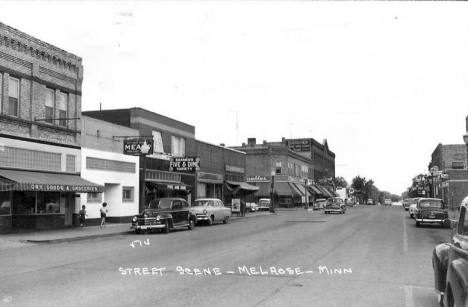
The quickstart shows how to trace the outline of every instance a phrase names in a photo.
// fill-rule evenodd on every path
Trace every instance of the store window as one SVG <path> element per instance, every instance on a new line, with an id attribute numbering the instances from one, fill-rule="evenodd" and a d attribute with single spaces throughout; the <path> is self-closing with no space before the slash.
<path id="1" fill-rule="evenodd" d="M 45 122 L 51 124 L 53 124 L 54 112 L 54 100 L 55 102 L 54 95 L 54 91 L 50 89 L 46 89 L 45 96 Z"/>
<path id="2" fill-rule="evenodd" d="M 58 97 L 59 118 L 59 125 L 63 127 L 66 127 L 67 125 L 67 119 L 68 99 L 68 95 L 65 93 L 59 93 L 57 97 Z"/>
<path id="3" fill-rule="evenodd" d="M 4 192 L 0 192 L 0 215 L 11 215 L 11 193 L 10 191 L 6 191 Z"/>
<path id="4" fill-rule="evenodd" d="M 177 157 L 185 157 L 185 138 L 175 137 L 177 136 L 172 136 L 171 139 L 171 152 L 172 156 Z"/>
<path id="5" fill-rule="evenodd" d="M 35 214 L 36 192 L 28 191 L 15 191 L 13 194 L 13 199 L 12 204 L 13 202 L 14 206 L 12 206 L 12 214 L 24 215 L 29 214 Z"/>
<path id="6" fill-rule="evenodd" d="M 122 200 L 124 202 L 129 202 L 134 200 L 134 188 L 132 187 L 123 187 Z"/>
<path id="7" fill-rule="evenodd" d="M 18 79 L 11 77 L 9 79 L 9 91 L 8 93 L 9 97 L 9 101 L 8 114 L 12 116 L 19 116 L 19 79 Z"/>
<path id="8" fill-rule="evenodd" d="M 90 203 L 101 203 L 102 201 L 102 193 L 88 193 L 87 196 L 87 202 Z"/>
<path id="9" fill-rule="evenodd" d="M 35 213 L 40 214 L 61 213 L 60 198 L 60 193 L 56 192 L 45 192 L 41 193 L 38 193 L 37 198 L 37 212 Z"/>

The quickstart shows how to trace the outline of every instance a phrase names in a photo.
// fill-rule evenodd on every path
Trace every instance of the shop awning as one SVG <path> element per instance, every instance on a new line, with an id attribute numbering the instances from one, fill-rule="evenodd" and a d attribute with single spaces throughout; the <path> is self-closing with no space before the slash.
<path id="1" fill-rule="evenodd" d="M 104 186 L 96 184 L 84 179 L 77 175 L 40 172 L 12 170 L 0 170 L 0 190 L 7 191 L 36 191 L 59 192 L 90 193 L 102 193 L 104 190 Z"/>
<path id="2" fill-rule="evenodd" d="M 277 195 L 288 196 L 293 196 L 297 194 L 297 192 L 293 192 L 292 188 L 290 186 L 287 182 L 276 182 L 274 185 L 274 189 Z"/>
<path id="3" fill-rule="evenodd" d="M 324 194 L 315 186 L 312 185 L 308 187 L 316 193 L 314 194 Z"/>
<path id="4" fill-rule="evenodd" d="M 260 182 L 256 184 L 259 188 L 259 190 L 255 192 L 255 196 L 270 196 L 270 193 L 271 183 L 267 182 Z"/>
<path id="5" fill-rule="evenodd" d="M 322 193 L 325 197 L 332 197 L 334 196 L 330 194 L 324 187 L 320 186 L 316 186 Z"/>
<path id="6" fill-rule="evenodd" d="M 294 193 L 294 195 L 301 196 L 303 196 L 304 195 L 294 183 L 289 182 L 288 184 L 290 185 L 291 189 Z"/>
<path id="7" fill-rule="evenodd" d="M 259 187 L 243 182 L 237 182 L 229 181 L 225 181 L 228 191 L 233 194 L 237 194 L 240 190 L 247 192 L 254 192 L 259 190 Z"/>
<path id="8" fill-rule="evenodd" d="M 304 186 L 300 185 L 302 184 L 295 183 L 291 183 L 292 186 L 298 191 L 299 191 L 299 192 L 301 196 L 305 196 L 305 190 Z"/>
<path id="9" fill-rule="evenodd" d="M 335 197 L 334 193 L 332 192 L 327 188 L 326 187 L 322 187 L 330 197 Z"/>

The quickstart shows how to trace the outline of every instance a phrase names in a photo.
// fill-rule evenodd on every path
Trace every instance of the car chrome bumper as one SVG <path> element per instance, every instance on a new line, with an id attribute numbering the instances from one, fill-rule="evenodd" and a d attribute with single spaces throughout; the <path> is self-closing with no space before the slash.
<path id="1" fill-rule="evenodd" d="M 157 229 L 164 228 L 167 226 L 164 224 L 158 224 L 156 225 L 133 225 L 129 228 L 131 229 L 146 230 Z"/>
<path id="2" fill-rule="evenodd" d="M 444 219 L 429 219 L 415 218 L 416 222 L 427 223 L 443 223 Z"/>
<path id="3" fill-rule="evenodd" d="M 197 221 L 201 221 L 210 219 L 210 217 L 206 215 L 196 215 L 196 219 Z"/>

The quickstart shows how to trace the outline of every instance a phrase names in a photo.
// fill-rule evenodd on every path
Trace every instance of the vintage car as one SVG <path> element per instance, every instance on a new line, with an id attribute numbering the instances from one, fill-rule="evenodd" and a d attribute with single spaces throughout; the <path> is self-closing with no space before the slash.
<path id="1" fill-rule="evenodd" d="M 420 198 L 417 203 L 414 212 L 416 223 L 416 227 L 419 227 L 421 223 L 437 223 L 443 225 L 445 219 L 448 218 L 448 213 L 444 206 L 442 200 L 437 198 Z"/>
<path id="2" fill-rule="evenodd" d="M 403 206 L 405 210 L 406 211 L 408 211 L 409 210 L 410 202 L 411 199 L 406 199 L 404 200 L 403 201 Z"/>
<path id="3" fill-rule="evenodd" d="M 271 202 L 270 199 L 262 198 L 264 199 L 260 199 L 258 203 L 257 211 L 270 211 Z"/>
<path id="4" fill-rule="evenodd" d="M 369 205 L 374 205 L 374 203 L 373 199 L 369 199 L 371 198 L 367 199 L 367 200 L 366 204 Z"/>
<path id="5" fill-rule="evenodd" d="M 325 214 L 333 213 L 337 213 L 344 214 L 346 211 L 346 207 L 344 203 L 343 199 L 342 199 L 338 197 L 332 197 L 327 199 L 327 202 L 325 206 Z"/>
<path id="6" fill-rule="evenodd" d="M 196 218 L 194 213 L 192 213 L 190 206 L 186 200 L 179 198 L 163 198 L 152 200 L 142 213 L 133 217 L 131 229 L 134 229 L 137 234 L 143 231 L 161 230 L 168 234 L 171 229 L 177 229 L 186 227 L 190 230 L 194 229 Z"/>
<path id="7" fill-rule="evenodd" d="M 386 206 L 391 206 L 392 204 L 392 203 L 391 199 L 385 199 L 384 204 Z"/>
<path id="8" fill-rule="evenodd" d="M 445 219 L 444 226 L 452 228 L 452 235 L 451 242 L 438 245 L 435 248 L 432 255 L 432 260 L 435 282 L 435 290 L 438 294 L 439 304 L 446 307 L 459 306 L 468 306 L 468 196 L 462 202 L 458 220 Z"/>
<path id="9" fill-rule="evenodd" d="M 409 200 L 410 204 L 409 207 L 408 212 L 410 216 L 410 218 L 413 218 L 414 217 L 414 213 L 417 203 L 417 201 L 421 198 L 411 198 L 413 199 Z"/>
<path id="10" fill-rule="evenodd" d="M 313 205 L 313 210 L 317 210 L 324 209 L 327 201 L 326 199 L 316 199 Z"/>
<path id="11" fill-rule="evenodd" d="M 232 216 L 232 212 L 231 208 L 225 207 L 223 203 L 220 199 L 212 198 L 202 198 L 194 201 L 192 208 L 192 212 L 196 215 L 196 223 L 204 222 L 211 226 L 214 223 L 218 222 L 222 222 L 226 224 L 231 216 Z"/>
<path id="12" fill-rule="evenodd" d="M 252 202 L 247 202 L 246 205 L 246 211 L 249 212 L 253 212 L 257 211 L 258 205 L 256 203 Z"/>

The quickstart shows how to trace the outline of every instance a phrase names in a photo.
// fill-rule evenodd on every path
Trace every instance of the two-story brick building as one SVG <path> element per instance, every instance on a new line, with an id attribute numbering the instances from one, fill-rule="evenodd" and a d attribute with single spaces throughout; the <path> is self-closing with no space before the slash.
<path id="1" fill-rule="evenodd" d="M 81 127 L 80 123 L 83 70 L 81 58 L 8 26 L 0 22 L 0 233 L 9 233 L 14 228 L 44 229 L 59 228 L 73 224 L 73 216 L 80 204 L 78 196 L 83 193 L 98 193 L 103 191 L 103 186 L 95 184 L 80 177 L 81 163 Z"/>
<path id="2" fill-rule="evenodd" d="M 259 187 L 259 191 L 255 193 L 255 198 L 270 198 L 271 187 L 273 182 L 275 194 L 275 203 L 280 206 L 286 207 L 290 207 L 313 202 L 316 198 L 336 196 L 333 192 L 324 187 L 314 184 L 314 162 L 311 158 L 311 152 L 312 148 L 309 143 L 303 142 L 300 143 L 298 139 L 291 142 L 283 138 L 281 142 L 267 142 L 265 141 L 261 144 L 257 144 L 255 138 L 249 138 L 247 144 L 243 143 L 241 147 L 231 147 L 237 150 L 242 151 L 246 153 L 246 181 Z M 300 150 L 290 148 L 294 145 L 303 148 Z"/>

